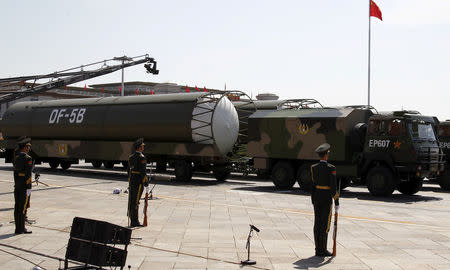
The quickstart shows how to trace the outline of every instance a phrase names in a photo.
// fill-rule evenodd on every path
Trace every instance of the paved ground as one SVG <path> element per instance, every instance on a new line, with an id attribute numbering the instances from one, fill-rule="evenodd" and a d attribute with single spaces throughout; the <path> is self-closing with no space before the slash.
<path id="1" fill-rule="evenodd" d="M 368 269 L 450 269 L 450 193 L 442 192 L 436 184 L 427 183 L 416 196 L 406 196 L 396 193 L 389 199 L 372 198 L 364 187 L 352 187 L 342 194 L 338 236 L 337 257 L 323 259 L 314 257 L 312 234 L 313 214 L 309 196 L 297 188 L 288 192 L 276 191 L 270 182 L 261 181 L 253 177 L 236 177 L 224 183 L 218 183 L 204 175 L 196 175 L 188 185 L 175 182 L 170 175 L 156 175 L 155 200 L 150 201 L 149 212 L 149 226 L 132 231 L 135 239 L 129 247 L 127 263 L 133 269 Z M 126 212 L 127 194 L 112 195 L 113 188 L 127 189 L 126 175 L 120 171 L 93 170 L 86 164 L 78 165 L 66 172 L 59 170 L 53 171 L 41 165 L 42 181 L 50 186 L 34 185 L 29 216 L 37 222 L 28 228 L 34 231 L 31 235 L 14 235 L 13 212 L 13 187 L 10 164 L 0 163 L 0 269 L 31 269 L 35 263 L 45 269 L 57 269 L 59 264 L 57 258 L 64 258 L 72 220 L 76 216 L 103 220 L 123 226 L 127 225 Z M 255 266 L 240 267 L 239 262 L 247 257 L 245 246 L 250 223 L 262 230 L 251 238 L 251 259 L 258 261 Z M 332 246 L 330 233 L 328 247 Z M 30 253 L 30 251 L 42 254 L 48 257 Z"/>

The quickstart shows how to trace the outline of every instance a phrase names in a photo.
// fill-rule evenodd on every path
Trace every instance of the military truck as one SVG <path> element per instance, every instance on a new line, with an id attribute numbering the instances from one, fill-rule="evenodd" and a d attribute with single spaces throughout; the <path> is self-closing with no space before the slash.
<path id="1" fill-rule="evenodd" d="M 169 162 L 174 166 L 176 179 L 184 181 L 190 180 L 196 164 L 204 167 L 209 165 L 217 180 L 225 180 L 229 174 L 228 166 L 229 161 L 228 157 L 232 151 L 240 131 L 237 111 L 229 99 L 229 95 L 246 95 L 241 92 L 211 93 L 211 92 L 174 94 L 94 98 L 25 102 L 17 103 L 8 108 L 0 122 L 0 129 L 3 134 L 6 162 L 11 162 L 16 141 L 18 137 L 26 135 L 32 139 L 32 154 L 37 162 L 49 163 L 52 168 L 61 167 L 66 169 L 84 159 L 95 167 L 99 167 L 102 163 L 109 168 L 120 162 L 126 167 L 133 141 L 140 137 L 145 139 L 145 154 L 149 160 L 162 164 Z"/>
<path id="2" fill-rule="evenodd" d="M 443 155 L 438 145 L 432 126 L 433 118 L 411 111 L 398 111 L 382 114 L 368 106 L 346 106 L 334 108 L 303 108 L 272 111 L 257 111 L 249 117 L 249 130 L 248 153 L 254 159 L 254 168 L 270 171 L 271 179 L 277 188 L 290 188 L 297 182 L 302 189 L 309 191 L 311 184 L 310 166 L 318 160 L 315 150 L 318 145 L 326 142 L 332 145 L 329 159 L 337 168 L 337 175 L 341 185 L 347 185 L 350 181 L 362 184 L 366 184 L 371 194 L 384 196 L 392 194 L 396 188 L 404 194 L 413 194 L 419 191 L 424 177 L 430 177 L 444 170 Z"/>
<path id="3" fill-rule="evenodd" d="M 441 122 L 438 125 L 438 137 L 440 145 L 446 157 L 446 170 L 440 174 L 437 178 L 437 180 L 442 189 L 446 190 L 450 190 L 450 135 L 450 120 L 445 120 L 447 121 Z"/>

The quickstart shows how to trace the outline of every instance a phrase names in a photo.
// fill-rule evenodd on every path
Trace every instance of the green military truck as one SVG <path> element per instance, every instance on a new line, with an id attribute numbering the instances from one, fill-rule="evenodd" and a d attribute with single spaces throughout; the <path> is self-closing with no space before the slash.
<path id="1" fill-rule="evenodd" d="M 371 194 L 384 196 L 389 195 L 396 189 L 405 194 L 413 194 L 419 191 L 424 177 L 432 177 L 444 170 L 443 156 L 436 139 L 432 125 L 434 119 L 412 111 L 398 111 L 382 114 L 377 113 L 374 109 L 366 106 L 346 106 L 333 108 L 303 108 L 273 111 L 257 111 L 249 117 L 249 132 L 248 153 L 253 159 L 255 168 L 269 172 L 274 185 L 280 188 L 290 188 L 297 182 L 302 189 L 308 190 L 311 184 L 310 166 L 319 159 L 314 150 L 319 145 L 326 142 L 332 145 L 329 161 L 337 166 L 337 175 L 343 187 L 350 182 L 366 184 Z"/>
<path id="2" fill-rule="evenodd" d="M 104 166 L 110 168 L 120 162 L 126 167 L 133 141 L 142 136 L 146 143 L 145 154 L 149 160 L 163 165 L 169 163 L 174 167 L 176 180 L 189 181 L 196 167 L 209 167 L 213 172 L 217 180 L 225 180 L 229 174 L 229 158 L 239 135 L 239 121 L 237 112 L 228 95 L 246 95 L 241 92 L 211 93 L 193 93 L 138 96 L 94 98 L 25 102 L 13 104 L 4 114 L 0 126 L 4 138 L 2 142 L 4 150 L 3 155 L 7 162 L 11 162 L 17 138 L 25 135 L 32 139 L 32 154 L 37 162 L 49 163 L 52 168 L 61 166 L 64 170 L 83 159 L 96 167 Z"/>
<path id="3" fill-rule="evenodd" d="M 442 189 L 449 190 L 450 190 L 450 135 L 450 120 L 447 120 L 443 122 L 440 122 L 437 129 L 438 129 L 438 137 L 440 145 L 446 157 L 446 170 L 440 174 L 437 178 L 437 180 Z"/>

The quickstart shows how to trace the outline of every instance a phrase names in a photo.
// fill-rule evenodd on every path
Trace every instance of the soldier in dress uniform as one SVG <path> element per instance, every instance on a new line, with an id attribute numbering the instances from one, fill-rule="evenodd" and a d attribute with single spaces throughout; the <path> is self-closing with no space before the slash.
<path id="1" fill-rule="evenodd" d="M 28 154 L 31 148 L 31 138 L 22 138 L 18 142 L 18 146 L 19 152 L 15 158 L 14 163 L 14 190 L 15 206 L 14 211 L 15 227 L 15 234 L 32 233 L 25 228 L 25 215 L 27 208 L 29 198 L 31 194 L 32 174 L 33 163 L 32 158 Z"/>
<path id="2" fill-rule="evenodd" d="M 315 151 L 320 156 L 320 162 L 311 166 L 312 188 L 311 196 L 314 209 L 314 231 L 315 253 L 316 256 L 329 256 L 333 255 L 327 250 L 327 241 L 330 225 L 332 213 L 332 199 L 334 199 L 335 205 L 335 210 L 338 211 L 339 207 L 339 196 L 337 188 L 336 173 L 336 167 L 327 162 L 330 150 L 330 146 L 327 142 L 318 147 Z"/>
<path id="3" fill-rule="evenodd" d="M 128 215 L 131 221 L 130 226 L 133 227 L 138 227 L 142 226 L 139 222 L 138 217 L 139 203 L 144 187 L 146 188 L 146 192 L 148 193 L 148 178 L 146 172 L 146 165 L 147 163 L 146 158 L 143 153 L 144 147 L 144 143 L 142 138 L 139 138 L 133 145 L 135 152 L 129 156 L 129 166 L 128 171 L 129 179 L 129 190 L 128 211 Z"/>

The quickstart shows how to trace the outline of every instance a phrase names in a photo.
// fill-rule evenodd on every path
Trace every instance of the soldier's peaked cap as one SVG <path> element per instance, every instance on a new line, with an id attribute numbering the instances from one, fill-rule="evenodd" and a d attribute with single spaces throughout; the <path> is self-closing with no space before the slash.
<path id="1" fill-rule="evenodd" d="M 315 152 L 318 153 L 323 153 L 327 152 L 330 148 L 331 147 L 330 144 L 326 143 L 320 145 L 316 148 Z"/>
<path id="2" fill-rule="evenodd" d="M 137 139 L 133 144 L 133 147 L 136 149 L 142 145 L 145 145 L 144 142 L 143 138 L 141 138 Z"/>
<path id="3" fill-rule="evenodd" d="M 18 145 L 20 146 L 31 145 L 31 139 L 24 136 L 23 136 L 19 138 L 17 142 Z"/>

